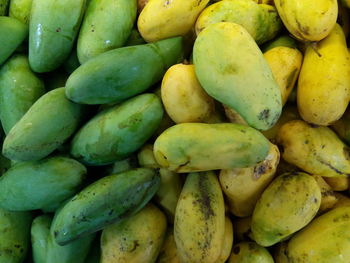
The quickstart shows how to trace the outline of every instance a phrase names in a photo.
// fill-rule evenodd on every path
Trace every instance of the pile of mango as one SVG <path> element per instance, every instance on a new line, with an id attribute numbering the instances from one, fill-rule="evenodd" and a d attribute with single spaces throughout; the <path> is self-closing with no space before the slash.
<path id="1" fill-rule="evenodd" d="M 0 0 L 0 118 L 1 122 L 0 189 L 0 263 L 277 263 L 350 263 L 350 132 L 350 55 L 346 43 L 350 30 L 350 0 L 161 0 Z"/>

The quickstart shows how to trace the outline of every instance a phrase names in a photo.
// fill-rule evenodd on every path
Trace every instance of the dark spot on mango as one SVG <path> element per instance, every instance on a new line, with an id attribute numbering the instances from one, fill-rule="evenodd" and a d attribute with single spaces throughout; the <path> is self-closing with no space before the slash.
<path id="1" fill-rule="evenodd" d="M 59 26 L 56 30 L 56 32 L 61 32 L 61 28 Z"/>
<path id="2" fill-rule="evenodd" d="M 235 246 L 233 249 L 233 253 L 237 255 L 238 254 L 240 253 L 240 246 Z"/>
<path id="3" fill-rule="evenodd" d="M 261 112 L 260 113 L 258 117 L 259 120 L 266 120 L 268 119 L 270 114 L 270 110 L 269 109 L 265 109 Z"/>

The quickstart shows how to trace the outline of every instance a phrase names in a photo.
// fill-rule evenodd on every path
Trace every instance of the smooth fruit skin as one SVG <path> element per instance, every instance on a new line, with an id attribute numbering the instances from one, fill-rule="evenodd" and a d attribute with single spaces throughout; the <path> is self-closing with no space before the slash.
<path id="1" fill-rule="evenodd" d="M 29 25 L 30 14 L 33 0 L 12 0 L 10 1 L 9 12 L 9 16 L 17 19 L 23 23 L 27 25 Z"/>
<path id="2" fill-rule="evenodd" d="M 261 130 L 266 130 L 273 126 L 280 116 L 282 108 L 281 93 L 278 85 L 274 78 L 271 70 L 261 51 L 246 29 L 237 24 L 228 22 L 219 22 L 211 25 L 204 29 L 198 36 L 194 45 L 193 55 L 196 74 L 199 81 L 206 92 L 211 96 L 222 103 L 238 112 L 248 124 L 254 128 Z"/>
<path id="3" fill-rule="evenodd" d="M 46 263 L 48 237 L 50 233 L 50 228 L 52 220 L 52 216 L 50 215 L 45 214 L 43 215 L 37 216 L 33 221 L 31 227 L 31 237 L 32 249 L 33 259 L 35 263 Z"/>
<path id="4" fill-rule="evenodd" d="M 229 263 L 274 263 L 274 261 L 272 257 L 266 248 L 262 247 L 254 242 L 243 242 L 236 244 L 233 248 L 233 250 L 228 262 Z"/>
<path id="5" fill-rule="evenodd" d="M 158 258 L 156 262 L 159 263 L 180 263 L 180 260 L 178 256 L 175 240 L 173 230 L 171 226 L 166 233 L 165 239 Z"/>
<path id="6" fill-rule="evenodd" d="M 29 60 L 32 70 L 40 73 L 53 71 L 63 63 L 69 55 L 73 46 L 76 36 L 78 32 L 85 8 L 86 0 L 78 0 L 74 1 L 68 0 L 36 0 L 32 3 L 29 27 Z"/>

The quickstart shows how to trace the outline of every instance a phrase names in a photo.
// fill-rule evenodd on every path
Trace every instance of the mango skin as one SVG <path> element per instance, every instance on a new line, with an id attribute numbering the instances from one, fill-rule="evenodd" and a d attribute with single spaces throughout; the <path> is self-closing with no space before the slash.
<path id="1" fill-rule="evenodd" d="M 160 179 L 154 170 L 146 168 L 140 168 L 104 177 L 96 181 L 85 188 L 66 203 L 55 215 L 51 228 L 51 232 L 54 233 L 55 242 L 60 245 L 64 245 L 81 237 L 86 236 L 99 230 L 112 223 L 120 221 L 140 211 L 149 201 L 154 195 L 159 187 Z"/>
<path id="2" fill-rule="evenodd" d="M 71 146 L 71 155 L 84 163 L 91 165 L 103 165 L 112 163 L 126 158 L 139 149 L 152 135 L 159 125 L 163 115 L 163 111 L 161 103 L 157 96 L 153 94 L 143 94 L 128 100 L 121 104 L 105 110 L 101 112 L 84 125 L 73 138 Z"/>
<path id="3" fill-rule="evenodd" d="M 311 176 L 302 172 L 296 173 L 284 174 L 276 178 L 264 191 L 256 205 L 252 217 L 252 223 L 251 227 L 254 240 L 261 246 L 270 246 L 279 242 L 306 226 L 314 217 L 320 207 L 321 201 L 321 192 L 316 180 Z"/>
<path id="4" fill-rule="evenodd" d="M 195 26 L 197 35 L 210 24 L 221 22 L 230 22 L 239 24 L 245 28 L 255 40 L 258 45 L 260 45 L 269 40 L 275 37 L 282 27 L 282 23 L 275 8 L 269 5 L 261 4 L 256 3 L 250 0 L 226 0 L 224 1 L 220 1 L 205 8 L 198 18 Z"/>
<path id="5" fill-rule="evenodd" d="M 260 246 L 254 242 L 242 242 L 235 245 L 228 261 L 228 263 L 274 263 L 274 261 L 272 257 L 266 248 Z"/>
<path id="6" fill-rule="evenodd" d="M 28 29 L 25 24 L 22 23 L 16 19 L 4 16 L 0 16 L 0 41 L 1 45 L 0 54 L 0 66 L 5 62 L 28 35 Z"/>
<path id="7" fill-rule="evenodd" d="M 73 159 L 62 157 L 54 157 L 33 162 L 21 162 L 13 166 L 0 177 L 0 206 L 5 209 L 13 211 L 21 211 L 43 209 L 46 211 L 55 211 L 63 201 L 74 195 L 80 188 L 86 173 L 86 168 L 81 164 Z"/>
<path id="8" fill-rule="evenodd" d="M 24 24 L 29 25 L 30 13 L 33 0 L 12 0 L 10 1 L 9 12 L 9 16 L 17 19 L 20 21 Z"/>
<path id="9" fill-rule="evenodd" d="M 81 64 L 85 63 L 89 59 L 107 51 L 117 48 L 122 47 L 125 43 L 131 31 L 136 18 L 137 8 L 136 0 L 102 0 L 104 1 L 96 0 L 91 0 L 88 4 L 78 37 L 77 48 L 78 57 Z"/>
<path id="10" fill-rule="evenodd" d="M 339 207 L 332 210 L 314 220 L 304 229 L 298 233 L 289 241 L 286 253 L 289 260 L 288 262 L 309 263 L 328 263 L 330 262 L 345 263 L 349 262 L 350 258 L 350 207 Z"/>
<path id="11" fill-rule="evenodd" d="M 206 92 L 212 97 L 229 107 L 237 111 L 251 127 L 261 130 L 266 130 L 273 126 L 280 116 L 282 108 L 281 93 L 279 87 L 274 78 L 271 70 L 267 62 L 253 39 L 243 27 L 237 24 L 226 22 L 221 22 L 210 25 L 199 34 L 194 45 L 193 55 L 196 74 L 200 83 Z"/>
<path id="12" fill-rule="evenodd" d="M 122 222 L 110 225 L 103 229 L 101 240 L 101 263 L 129 263 L 138 262 L 151 263 L 156 261 L 165 237 L 167 224 L 165 215 L 157 207 L 150 203 L 137 213 Z"/>
<path id="13" fill-rule="evenodd" d="M 311 125 L 301 120 L 294 120 L 286 123 L 280 128 L 277 137 L 277 143 L 282 146 L 284 150 L 282 154 L 282 158 L 289 163 L 294 165 L 311 174 L 316 174 L 325 177 L 348 177 L 350 174 L 349 151 L 349 147 L 341 141 L 331 129 L 327 127 Z"/>
<path id="14" fill-rule="evenodd" d="M 333 129 L 342 140 L 349 144 L 350 142 L 350 110 L 346 110 L 342 117 L 337 121 L 330 125 L 332 126 L 329 126 Z"/>
<path id="15" fill-rule="evenodd" d="M 292 48 L 297 48 L 297 41 L 293 38 L 288 35 L 283 35 L 285 34 L 281 35 L 264 44 L 261 48 L 261 49 L 264 53 L 268 51 L 273 48 L 282 46 Z"/>
<path id="16" fill-rule="evenodd" d="M 220 256 L 219 257 L 215 262 L 216 263 L 225 263 L 228 259 L 230 256 L 233 244 L 234 238 L 233 226 L 231 221 L 229 217 L 227 216 L 225 216 L 225 230 L 224 239 Z"/>
<path id="17" fill-rule="evenodd" d="M 209 1 L 210 0 L 202 0 L 174 1 L 150 0 L 148 2 L 141 12 L 138 18 L 137 24 L 139 31 L 144 39 L 148 42 L 152 42 L 176 36 L 185 36 L 191 29 L 195 23 L 197 18 L 201 11 L 205 8 Z"/>
<path id="18" fill-rule="evenodd" d="M 30 229 L 32 221 L 32 217 L 31 213 L 27 212 L 11 212 L 0 208 L 0 229 L 1 233 L 0 240 L 0 262 L 13 263 L 19 263 L 23 262 L 30 247 Z"/>
<path id="19" fill-rule="evenodd" d="M 167 68 L 176 63 L 181 56 L 182 52 L 182 39 L 177 37 L 149 44 L 126 47 L 111 50 L 91 59 L 82 65 L 71 74 L 66 83 L 66 94 L 69 99 L 77 103 L 92 104 L 96 104 L 117 103 L 142 92 L 161 79 Z"/>
<path id="20" fill-rule="evenodd" d="M 15 125 L 6 136 L 3 146 L 3 155 L 12 160 L 23 161 L 30 161 L 39 160 L 47 156 L 61 145 L 67 138 L 71 136 L 84 118 L 86 111 L 86 106 L 76 104 L 67 99 L 65 95 L 65 88 L 58 88 L 47 93 L 38 99 L 25 114 Z"/>
<path id="21" fill-rule="evenodd" d="M 159 263 L 180 263 L 180 260 L 178 256 L 177 251 L 174 235 L 173 230 L 172 228 L 169 228 L 166 234 L 165 239 L 163 243 L 163 245 L 159 254 L 159 256 L 156 262 Z"/>
<path id="22" fill-rule="evenodd" d="M 28 110 L 36 100 L 44 94 L 45 90 L 43 81 L 36 76 L 31 70 L 29 66 L 28 58 L 23 55 L 13 55 L 0 69 L 0 118 L 5 134 L 7 134 L 10 130 Z"/>
<path id="23" fill-rule="evenodd" d="M 43 215 L 37 216 L 33 221 L 31 227 L 31 237 L 32 249 L 33 259 L 35 263 L 46 263 L 47 247 L 48 237 L 50 233 L 50 228 L 52 220 L 52 216 L 50 215 L 45 214 Z"/>
<path id="24" fill-rule="evenodd" d="M 156 140 L 154 144 L 154 152 L 156 160 L 161 167 L 177 172 L 182 173 L 198 171 L 203 171 L 219 169 L 227 169 L 248 167 L 256 164 L 261 161 L 267 156 L 269 149 L 269 142 L 262 134 L 252 128 L 238 124 L 229 123 L 215 124 L 193 123 L 183 123 L 172 126 L 161 134 Z"/>
<path id="25" fill-rule="evenodd" d="M 288 30 L 293 36 L 302 41 L 319 41 L 328 35 L 335 25 L 338 13 L 338 5 L 337 0 L 306 0 L 302 1 L 296 0 L 275 0 L 274 2 L 280 17 Z"/>
<path id="26" fill-rule="evenodd" d="M 52 71 L 59 67 L 66 59 L 69 55 L 73 46 L 76 36 L 78 32 L 85 8 L 86 0 L 70 1 L 72 0 L 63 0 L 59 1 L 53 0 L 36 0 L 32 3 L 29 27 L 29 59 L 30 65 L 33 71 L 42 73 Z"/>

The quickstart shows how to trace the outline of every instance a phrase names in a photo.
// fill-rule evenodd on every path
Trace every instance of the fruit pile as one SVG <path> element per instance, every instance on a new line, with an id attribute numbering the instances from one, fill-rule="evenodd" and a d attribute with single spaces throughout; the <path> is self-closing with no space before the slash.
<path id="1" fill-rule="evenodd" d="M 274 263 L 350 263 L 350 112 L 347 108 L 350 98 L 350 57 L 346 41 L 350 31 L 349 0 L 174 0 L 0 0 L 0 118 L 2 126 L 0 164 L 0 263 Z"/>

